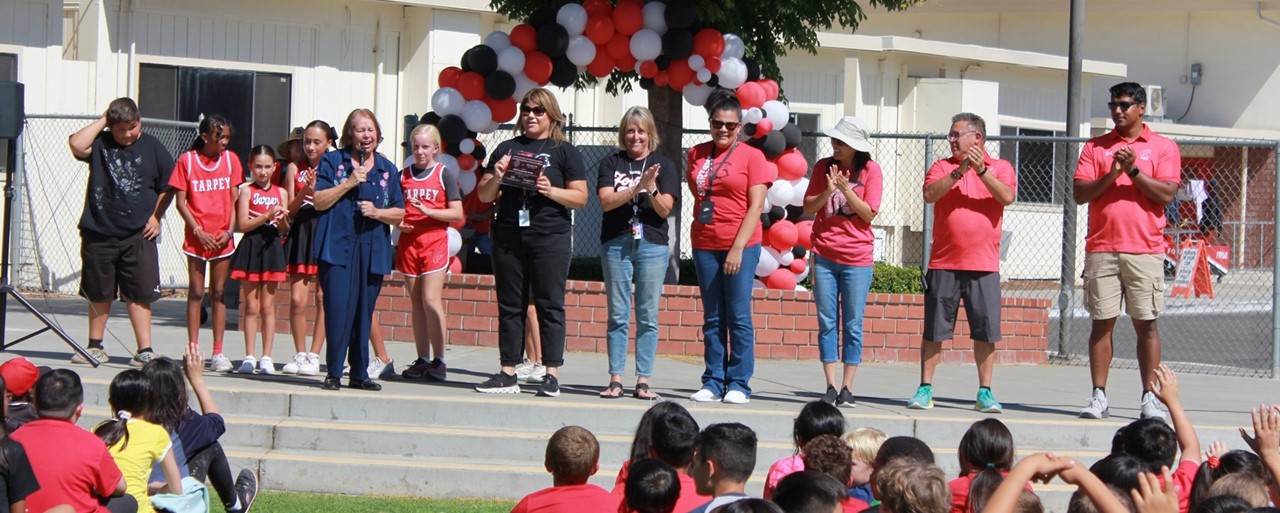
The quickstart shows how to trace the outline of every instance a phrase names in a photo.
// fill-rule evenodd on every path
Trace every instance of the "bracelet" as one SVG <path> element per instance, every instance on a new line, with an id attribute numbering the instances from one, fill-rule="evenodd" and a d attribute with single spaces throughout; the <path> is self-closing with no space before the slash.
<path id="1" fill-rule="evenodd" d="M 979 177 L 983 177 L 988 171 L 988 170 L 985 166 L 982 171 L 978 172 L 977 175 Z"/>

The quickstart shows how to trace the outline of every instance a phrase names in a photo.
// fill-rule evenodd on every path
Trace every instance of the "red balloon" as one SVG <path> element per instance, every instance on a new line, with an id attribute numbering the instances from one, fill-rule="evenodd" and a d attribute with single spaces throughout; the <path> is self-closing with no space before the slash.
<path id="1" fill-rule="evenodd" d="M 758 81 L 758 82 L 763 88 L 765 92 L 767 101 L 777 100 L 780 93 L 780 87 L 777 82 L 771 79 L 766 78 Z"/>
<path id="2" fill-rule="evenodd" d="M 759 83 L 753 82 L 746 82 L 739 87 L 736 92 L 740 104 L 743 109 L 761 107 L 765 101 L 766 95 L 765 89 Z"/>
<path id="3" fill-rule="evenodd" d="M 536 51 L 526 52 L 526 58 L 524 71 L 527 77 L 532 80 L 540 86 L 544 86 L 549 82 L 553 69 L 553 64 L 550 58 L 544 53 Z"/>
<path id="4" fill-rule="evenodd" d="M 756 130 L 752 136 L 755 138 L 762 138 L 768 135 L 773 129 L 772 121 L 766 118 L 762 118 L 756 125 Z"/>
<path id="5" fill-rule="evenodd" d="M 622 57 L 615 60 L 615 67 L 620 70 L 627 71 L 632 71 L 636 69 L 637 60 L 629 52 Z"/>
<path id="6" fill-rule="evenodd" d="M 767 288 L 777 290 L 795 290 L 797 283 L 796 274 L 786 268 L 782 268 L 775 271 L 763 280 L 764 283 Z"/>
<path id="7" fill-rule="evenodd" d="M 465 171 L 472 170 L 476 164 L 476 158 L 470 154 L 463 154 L 456 157 L 458 164 L 461 169 L 458 171 Z"/>
<path id="8" fill-rule="evenodd" d="M 774 222 L 766 234 L 768 237 L 768 245 L 780 251 L 790 251 L 796 244 L 798 237 L 798 231 L 796 225 L 787 219 L 782 219 Z"/>
<path id="9" fill-rule="evenodd" d="M 616 31 L 627 36 L 631 36 L 643 27 L 644 16 L 641 2 L 627 0 L 625 1 L 619 1 L 613 10 L 612 19 Z"/>
<path id="10" fill-rule="evenodd" d="M 613 71 L 615 64 L 615 60 L 606 52 L 604 47 L 598 45 L 595 59 L 587 65 L 587 71 L 598 78 L 602 78 L 607 76 Z"/>
<path id="11" fill-rule="evenodd" d="M 515 117 L 517 109 L 517 100 L 513 98 L 498 100 L 487 97 L 484 100 L 490 109 L 493 121 L 499 123 L 504 123 L 510 121 Z M 477 141 L 477 147 L 481 146 Z"/>
<path id="12" fill-rule="evenodd" d="M 476 72 L 464 72 L 459 79 L 457 88 L 462 94 L 467 101 L 478 100 L 485 97 L 485 80 L 484 76 Z"/>
<path id="13" fill-rule="evenodd" d="M 512 29 L 509 38 L 511 44 L 525 52 L 526 54 L 537 50 L 537 30 L 529 24 L 519 24 Z"/>
<path id="14" fill-rule="evenodd" d="M 613 8 L 608 0 L 587 0 L 582 3 L 584 8 L 588 13 L 590 17 L 599 16 L 611 17 Z"/>
<path id="15" fill-rule="evenodd" d="M 675 90 L 680 91 L 689 83 L 693 80 L 695 73 L 689 65 L 687 59 L 680 59 L 682 60 L 673 61 L 666 71 L 669 77 L 669 85 Z"/>
<path id="16" fill-rule="evenodd" d="M 670 80 L 669 75 L 667 71 L 659 71 L 653 78 L 655 85 L 659 87 L 665 87 L 670 84 Z"/>
<path id="17" fill-rule="evenodd" d="M 720 31 L 710 28 L 706 28 L 696 32 L 694 40 L 694 53 L 701 55 L 705 58 L 719 57 L 724 50 L 724 43 L 723 36 Z"/>
<path id="18" fill-rule="evenodd" d="M 462 271 L 462 261 L 456 256 L 450 257 L 449 265 L 448 269 L 450 273 L 455 274 L 460 274 Z"/>
<path id="19" fill-rule="evenodd" d="M 452 88 L 456 88 L 459 79 L 463 72 L 459 67 L 454 66 L 450 66 L 441 71 L 438 78 L 438 85 L 442 88 L 447 87 Z"/>
<path id="20" fill-rule="evenodd" d="M 795 223 L 798 233 L 797 243 L 805 248 L 805 249 L 812 250 L 812 242 L 813 220 L 804 220 Z"/>
<path id="21" fill-rule="evenodd" d="M 655 78 L 659 71 L 657 64 L 653 61 L 645 61 L 640 64 L 639 74 L 642 78 Z"/>
<path id="22" fill-rule="evenodd" d="M 629 45 L 630 37 L 620 33 L 615 33 L 608 42 L 606 46 L 608 52 L 615 60 L 630 56 L 630 49 Z"/>
<path id="23" fill-rule="evenodd" d="M 801 258 L 797 258 L 792 261 L 789 267 L 792 273 L 798 275 L 802 273 L 806 270 L 807 266 L 805 259 Z"/>
<path id="24" fill-rule="evenodd" d="M 603 45 L 609 43 L 615 34 L 614 24 L 611 17 L 607 16 L 593 16 L 588 18 L 584 34 L 594 43 L 598 45 Z"/>
<path id="25" fill-rule="evenodd" d="M 794 148 L 786 151 L 778 157 L 777 161 L 779 172 L 779 178 L 786 180 L 796 180 L 804 177 L 808 168 L 808 164 L 803 154 Z"/>
<path id="26" fill-rule="evenodd" d="M 711 57 L 706 57 L 704 67 L 713 73 L 717 73 L 720 71 L 722 63 L 720 58 L 717 56 L 713 56 Z"/>

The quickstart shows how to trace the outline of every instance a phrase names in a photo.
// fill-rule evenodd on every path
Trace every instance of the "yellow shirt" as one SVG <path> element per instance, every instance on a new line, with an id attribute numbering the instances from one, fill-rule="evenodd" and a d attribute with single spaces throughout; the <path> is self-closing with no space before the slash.
<path id="1" fill-rule="evenodd" d="M 128 438 L 123 437 L 115 444 L 107 448 L 127 481 L 127 492 L 137 500 L 139 513 L 153 513 L 154 509 L 148 494 L 148 481 L 154 465 L 168 453 L 172 445 L 171 439 L 168 433 L 162 426 L 140 419 L 130 419 L 127 424 Z"/>

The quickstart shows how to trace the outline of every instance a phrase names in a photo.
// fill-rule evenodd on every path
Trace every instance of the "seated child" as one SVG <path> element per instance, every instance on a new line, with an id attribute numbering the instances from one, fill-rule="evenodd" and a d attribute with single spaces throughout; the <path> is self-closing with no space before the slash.
<path id="1" fill-rule="evenodd" d="M 661 461 L 653 459 L 643 459 L 632 465 L 627 480 L 625 502 L 628 511 L 634 513 L 671 513 L 676 510 L 677 501 L 680 497 L 682 486 L 675 470 Z"/>
<path id="2" fill-rule="evenodd" d="M 591 432 L 579 426 L 567 426 L 556 431 L 549 440 L 545 454 L 544 465 L 553 478 L 553 486 L 527 495 L 512 509 L 512 513 L 617 513 L 619 502 L 617 498 L 598 486 L 587 483 L 588 479 L 598 471 L 599 443 Z"/>
<path id="3" fill-rule="evenodd" d="M 847 444 L 841 439 L 831 435 L 820 435 L 809 442 L 803 449 L 805 467 L 807 471 L 813 471 L 828 475 L 834 478 L 839 482 L 844 483 L 845 492 L 840 501 L 841 508 L 844 513 L 857 513 L 866 509 L 870 506 L 864 501 L 850 497 L 848 491 L 850 485 L 852 464 L 851 451 Z"/>
<path id="4" fill-rule="evenodd" d="M 845 417 L 835 405 L 822 401 L 813 401 L 805 404 L 793 423 L 793 440 L 796 451 L 794 455 L 777 460 L 769 467 L 762 498 L 770 499 L 778 481 L 790 473 L 805 470 L 802 457 L 802 450 L 805 444 L 817 436 L 825 434 L 839 437 L 845 433 Z"/>
<path id="5" fill-rule="evenodd" d="M 1113 453 L 1118 451 L 1138 457 L 1150 464 L 1148 472 L 1159 473 L 1162 466 L 1173 469 L 1172 476 L 1177 493 L 1180 513 L 1188 513 L 1190 506 L 1190 498 L 1193 482 L 1201 462 L 1201 447 L 1195 431 L 1180 401 L 1176 376 L 1167 366 L 1161 365 L 1155 372 L 1156 376 L 1154 394 L 1167 406 L 1173 425 L 1172 429 L 1162 420 L 1155 418 L 1141 419 L 1121 428 L 1113 442 Z M 1175 465 L 1175 458 L 1181 449 L 1181 460 Z"/>
<path id="6" fill-rule="evenodd" d="M 950 496 L 944 473 L 934 464 L 917 464 L 905 459 L 898 459 L 878 469 L 874 484 L 876 497 L 881 499 L 880 509 L 885 513 L 946 513 L 950 507 Z"/>
<path id="7" fill-rule="evenodd" d="M 745 492 L 745 486 L 756 465 L 757 439 L 754 431 L 741 423 L 719 423 L 707 427 L 699 434 L 689 472 L 694 481 L 699 494 L 713 496 L 712 500 L 695 509 L 689 513 L 706 513 L 724 505 L 748 498 Z"/>
<path id="8" fill-rule="evenodd" d="M 842 439 L 850 446 L 852 459 L 850 497 L 860 500 L 869 504 L 876 502 L 871 489 L 870 481 L 872 469 L 872 464 L 879 449 L 886 439 L 886 435 L 879 430 L 867 427 L 862 427 L 845 434 Z"/>
<path id="9" fill-rule="evenodd" d="M 792 473 L 780 480 L 774 494 L 772 501 L 788 513 L 828 513 L 841 510 L 842 504 L 847 497 L 847 485 L 826 474 L 811 470 Z"/>
<path id="10" fill-rule="evenodd" d="M 25 424 L 38 418 L 36 411 L 32 403 L 32 393 L 35 384 L 40 375 L 40 371 L 31 361 L 24 357 L 15 357 L 0 365 L 0 375 L 5 379 L 5 390 L 11 396 L 8 400 L 8 409 L 5 420 L 9 432 L 13 432 Z"/>

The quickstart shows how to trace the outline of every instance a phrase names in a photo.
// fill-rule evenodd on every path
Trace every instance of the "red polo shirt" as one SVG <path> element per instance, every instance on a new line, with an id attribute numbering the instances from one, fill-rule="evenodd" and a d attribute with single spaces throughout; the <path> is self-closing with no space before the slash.
<path id="1" fill-rule="evenodd" d="M 974 171 L 966 171 L 962 177 L 934 206 L 933 239 L 929 268 L 960 271 L 998 272 L 1000 268 L 999 251 L 1004 206 L 992 196 L 980 177 Z M 992 158 L 984 153 L 987 172 L 995 175 L 996 179 L 1012 189 L 1016 196 L 1017 177 L 1012 165 L 1008 161 Z M 960 167 L 961 161 L 951 158 L 936 161 L 927 172 L 925 186 L 945 177 Z"/>
<path id="2" fill-rule="evenodd" d="M 1158 254 L 1164 252 L 1167 244 L 1163 236 L 1165 224 L 1165 205 L 1150 199 L 1139 190 L 1127 174 L 1121 174 L 1112 185 L 1089 205 L 1089 224 L 1086 240 L 1086 252 L 1111 252 L 1141 254 Z M 1126 141 L 1115 130 L 1090 140 L 1083 146 L 1074 179 L 1081 181 L 1094 181 L 1106 175 L 1113 165 L 1115 152 L 1125 146 L 1132 148 L 1136 156 L 1134 164 L 1141 172 L 1160 181 L 1180 183 L 1181 159 L 1177 143 L 1152 132 L 1144 123 L 1142 132 L 1134 141 Z"/>

